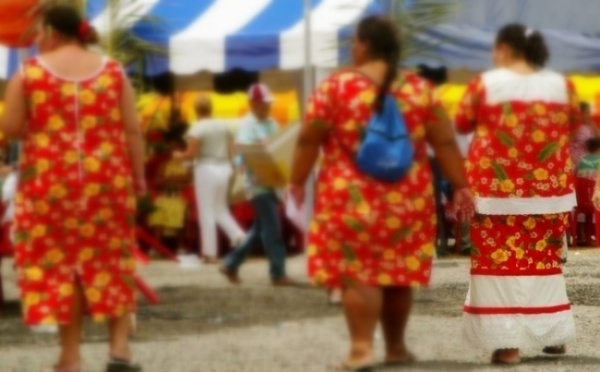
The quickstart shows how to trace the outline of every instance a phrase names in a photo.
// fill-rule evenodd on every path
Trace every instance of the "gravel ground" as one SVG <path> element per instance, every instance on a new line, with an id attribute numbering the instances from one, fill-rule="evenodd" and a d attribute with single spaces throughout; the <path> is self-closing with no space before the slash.
<path id="1" fill-rule="evenodd" d="M 141 270 L 142 274 L 160 293 L 162 304 L 150 307 L 141 301 L 138 315 L 140 328 L 133 341 L 136 358 L 144 364 L 146 372 L 181 372 L 328 371 L 328 367 L 343 357 L 347 344 L 347 336 L 340 308 L 328 306 L 324 292 L 313 288 L 275 289 L 268 285 L 265 262 L 258 260 L 247 263 L 241 273 L 246 282 L 240 287 L 231 287 L 216 273 L 216 266 L 204 266 L 197 270 L 183 270 L 168 262 L 155 262 Z M 444 259 L 437 261 L 431 289 L 417 293 L 417 301 L 408 331 L 409 344 L 421 362 L 402 371 L 494 371 L 499 369 L 487 365 L 486 352 L 469 349 L 461 338 L 461 307 L 467 288 L 468 261 L 464 259 Z M 600 371 L 600 353 L 596 348 L 600 339 L 600 322 L 598 318 L 600 302 L 600 249 L 571 252 L 566 270 L 570 298 L 573 303 L 578 329 L 578 338 L 570 347 L 568 356 L 561 359 L 541 357 L 537 350 L 524 350 L 524 364 L 509 370 L 517 371 Z M 21 325 L 13 271 L 9 262 L 5 262 L 2 271 L 9 303 L 0 319 L 0 372 L 37 372 L 51 364 L 57 352 L 54 336 L 33 335 Z M 106 333 L 102 326 L 87 324 L 85 334 L 84 355 L 86 372 L 102 372 L 106 357 Z M 301 280 L 304 276 L 304 257 L 289 259 L 289 270 L 292 276 Z"/>

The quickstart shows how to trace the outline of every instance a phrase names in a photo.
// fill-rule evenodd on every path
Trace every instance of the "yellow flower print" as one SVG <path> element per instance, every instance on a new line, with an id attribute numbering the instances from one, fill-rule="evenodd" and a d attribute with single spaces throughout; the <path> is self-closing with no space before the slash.
<path id="1" fill-rule="evenodd" d="M 544 263 L 542 262 L 538 262 L 536 266 L 536 269 L 539 270 L 545 270 L 545 268 L 546 268 Z"/>
<path id="2" fill-rule="evenodd" d="M 370 214 L 371 210 L 369 204 L 364 201 L 362 201 L 358 204 L 357 208 L 357 212 L 360 214 Z"/>
<path id="3" fill-rule="evenodd" d="M 66 125 L 61 117 L 57 115 L 54 115 L 49 118 L 48 125 L 50 129 L 54 131 L 58 131 L 63 128 Z"/>
<path id="4" fill-rule="evenodd" d="M 47 231 L 46 227 L 43 225 L 37 225 L 32 229 L 31 234 L 31 236 L 34 238 L 40 238 L 45 236 Z"/>
<path id="5" fill-rule="evenodd" d="M 516 148 L 510 148 L 508 152 L 508 156 L 511 158 L 517 158 L 518 156 L 518 152 Z"/>
<path id="6" fill-rule="evenodd" d="M 392 282 L 392 278 L 387 274 L 380 274 L 377 279 L 378 284 L 381 285 L 385 285 L 383 286 L 390 285 Z"/>
<path id="7" fill-rule="evenodd" d="M 88 224 L 83 225 L 80 230 L 83 237 L 88 237 L 88 238 L 93 236 L 95 232 L 95 226 L 90 223 L 86 223 Z"/>
<path id="8" fill-rule="evenodd" d="M 106 220 L 112 217 L 113 216 L 113 212 L 109 209 L 108 208 L 104 208 L 99 211 L 99 215 L 101 219 Z"/>
<path id="9" fill-rule="evenodd" d="M 388 249 L 384 251 L 383 256 L 384 260 L 393 260 L 396 258 L 396 254 L 394 250 L 392 249 Z"/>
<path id="10" fill-rule="evenodd" d="M 500 187 L 501 191 L 507 193 L 513 192 L 515 188 L 515 186 L 512 180 L 507 179 L 502 181 L 501 180 Z"/>
<path id="11" fill-rule="evenodd" d="M 109 273 L 105 272 L 99 272 L 95 277 L 94 281 L 94 285 L 98 287 L 105 287 L 109 283 L 111 279 L 111 275 Z"/>
<path id="12" fill-rule="evenodd" d="M 113 185 L 117 188 L 120 189 L 124 188 L 127 184 L 127 181 L 125 177 L 121 176 L 116 176 L 113 181 Z"/>
<path id="13" fill-rule="evenodd" d="M 56 199 L 60 199 L 64 198 L 67 194 L 68 193 L 67 189 L 63 186 L 59 184 L 56 184 L 51 186 L 49 191 L 50 197 Z"/>
<path id="14" fill-rule="evenodd" d="M 491 167 L 491 160 L 487 157 L 482 157 L 479 162 L 479 166 L 483 169 L 487 169 Z"/>
<path id="15" fill-rule="evenodd" d="M 90 90 L 87 89 L 82 91 L 80 96 L 81 102 L 85 105 L 91 105 L 95 103 L 96 101 L 96 97 L 95 93 Z"/>
<path id="16" fill-rule="evenodd" d="M 375 98 L 375 92 L 372 90 L 364 90 L 359 96 L 360 101 L 365 104 L 372 104 Z"/>
<path id="17" fill-rule="evenodd" d="M 506 244 L 510 249 L 515 250 L 517 249 L 516 244 L 516 237 L 512 236 L 507 240 Z"/>
<path id="18" fill-rule="evenodd" d="M 110 117 L 112 121 L 120 121 L 122 117 L 119 109 L 112 109 L 110 112 Z"/>
<path id="19" fill-rule="evenodd" d="M 318 253 L 318 249 L 316 245 L 310 245 L 307 249 L 307 253 L 308 257 L 313 257 L 317 255 Z"/>
<path id="20" fill-rule="evenodd" d="M 421 263 L 416 257 L 412 256 L 411 256 L 407 258 L 405 262 L 406 266 L 409 271 L 416 271 L 420 269 Z"/>
<path id="21" fill-rule="evenodd" d="M 534 176 L 537 181 L 543 181 L 548 180 L 549 176 L 549 174 L 547 170 L 542 168 L 539 168 L 534 171 Z"/>
<path id="22" fill-rule="evenodd" d="M 546 107 L 541 104 L 537 104 L 534 106 L 534 110 L 536 114 L 542 116 L 542 115 L 546 115 L 547 112 Z"/>
<path id="23" fill-rule="evenodd" d="M 35 306 L 39 304 L 41 301 L 41 297 L 40 293 L 36 292 L 28 292 L 25 297 L 24 304 L 27 307 Z"/>
<path id="24" fill-rule="evenodd" d="M 546 136 L 544 132 L 540 130 L 537 130 L 533 132 L 532 137 L 533 142 L 537 143 L 541 143 L 545 141 L 546 140 Z"/>
<path id="25" fill-rule="evenodd" d="M 101 150 L 104 155 L 110 155 L 113 153 L 114 149 L 114 145 L 113 145 L 109 142 L 103 142 L 100 147 Z"/>
<path id="26" fill-rule="evenodd" d="M 101 298 L 101 294 L 99 290 L 93 287 L 91 288 L 86 289 L 86 296 L 90 303 L 95 303 L 99 302 Z"/>
<path id="27" fill-rule="evenodd" d="M 315 272 L 313 276 L 313 281 L 318 284 L 325 283 L 329 278 L 329 277 L 328 273 L 324 270 L 319 270 Z"/>
<path id="28" fill-rule="evenodd" d="M 48 213 L 50 209 L 49 204 L 44 201 L 38 201 L 34 203 L 34 209 L 36 213 L 40 215 L 44 215 Z"/>
<path id="29" fill-rule="evenodd" d="M 113 79 L 109 76 L 107 75 L 103 75 L 98 79 L 98 83 L 102 86 L 101 87 L 105 89 L 109 87 L 114 83 Z"/>
<path id="30" fill-rule="evenodd" d="M 358 239 L 359 241 L 365 243 L 363 242 L 368 242 L 370 239 L 369 234 L 368 234 L 365 232 L 360 232 L 358 235 Z"/>
<path id="31" fill-rule="evenodd" d="M 567 186 L 567 182 L 568 178 L 567 174 L 563 174 L 559 176 L 559 183 L 561 187 L 565 188 Z"/>
<path id="32" fill-rule="evenodd" d="M 79 159 L 78 153 L 75 151 L 67 151 L 65 154 L 64 159 L 67 164 L 75 164 Z"/>
<path id="33" fill-rule="evenodd" d="M 79 260 L 83 261 L 84 262 L 91 260 L 94 256 L 94 252 L 93 249 L 89 248 L 86 248 L 82 250 L 79 255 Z"/>
<path id="34" fill-rule="evenodd" d="M 523 224 L 527 230 L 533 230 L 536 226 L 536 222 L 534 218 L 533 217 L 529 217 Z"/>
<path id="35" fill-rule="evenodd" d="M 55 248 L 47 252 L 46 256 L 45 256 L 48 261 L 53 264 L 56 264 L 64 260 L 65 255 L 64 254 L 60 249 L 56 248 Z"/>
<path id="36" fill-rule="evenodd" d="M 63 297 L 65 297 L 69 296 L 73 294 L 73 288 L 74 290 L 72 283 L 64 283 L 60 285 L 59 290 L 59 295 Z"/>
<path id="37" fill-rule="evenodd" d="M 498 249 L 492 253 L 491 257 L 493 260 L 495 264 L 500 264 L 505 262 L 508 261 L 509 256 L 507 252 L 502 249 Z"/>
<path id="38" fill-rule="evenodd" d="M 75 84 L 71 83 L 66 83 L 61 87 L 61 91 L 64 96 L 71 96 L 75 94 Z"/>
<path id="39" fill-rule="evenodd" d="M 336 178 L 334 181 L 334 189 L 338 191 L 346 189 L 348 184 L 346 180 L 343 178 Z"/>
<path id="40" fill-rule="evenodd" d="M 562 147 L 566 145 L 569 140 L 569 137 L 565 135 L 561 135 L 559 139 L 559 146 Z"/>
<path id="41" fill-rule="evenodd" d="M 89 130 L 95 128 L 97 125 L 97 118 L 93 116 L 86 116 L 82 118 L 81 123 L 81 127 L 86 130 Z"/>
<path id="42" fill-rule="evenodd" d="M 401 221 L 396 217 L 388 217 L 390 218 L 386 219 L 386 227 L 393 230 L 399 228 L 401 224 Z"/>
<path id="43" fill-rule="evenodd" d="M 50 143 L 50 139 L 49 136 L 43 133 L 42 133 L 35 136 L 35 141 L 38 146 L 42 148 L 44 148 L 48 147 Z"/>
<path id="44" fill-rule="evenodd" d="M 425 207 L 426 202 L 425 201 L 423 198 L 419 198 L 414 201 L 414 206 L 417 211 L 423 211 Z"/>
<path id="45" fill-rule="evenodd" d="M 38 173 L 43 173 L 49 170 L 50 166 L 50 163 L 48 159 L 39 159 L 36 163 L 36 169 Z"/>
<path id="46" fill-rule="evenodd" d="M 101 189 L 99 184 L 89 184 L 85 187 L 84 192 L 85 196 L 90 197 L 96 196 L 97 195 L 100 193 Z"/>
<path id="47" fill-rule="evenodd" d="M 563 124 L 567 123 L 568 119 L 567 115 L 565 113 L 561 112 L 562 113 L 558 113 L 556 117 L 557 121 L 559 124 Z"/>
<path id="48" fill-rule="evenodd" d="M 69 218 L 65 220 L 64 226 L 68 229 L 76 229 L 78 226 L 77 220 L 74 218 Z"/>
<path id="49" fill-rule="evenodd" d="M 479 125 L 476 132 L 477 132 L 477 136 L 480 138 L 482 138 L 490 135 L 489 129 L 484 125 Z"/>
<path id="50" fill-rule="evenodd" d="M 389 193 L 386 197 L 387 202 L 391 204 L 398 204 L 402 202 L 403 200 L 403 196 L 401 193 L 397 192 L 394 191 L 394 192 Z"/>
<path id="51" fill-rule="evenodd" d="M 89 172 L 93 173 L 98 172 L 100 168 L 100 164 L 99 160 L 93 157 L 87 157 L 84 161 L 84 169 Z"/>
<path id="52" fill-rule="evenodd" d="M 329 240 L 327 244 L 327 248 L 331 251 L 339 251 L 341 248 L 341 246 L 339 242 L 334 240 Z"/>
<path id="53" fill-rule="evenodd" d="M 43 276 L 43 272 L 40 267 L 35 266 L 33 267 L 27 268 L 25 271 L 25 276 L 27 280 L 32 281 L 38 281 L 42 280 Z"/>
<path id="54" fill-rule="evenodd" d="M 493 227 L 493 223 L 492 223 L 490 218 L 488 217 L 486 217 L 483 222 L 483 225 L 485 229 L 491 229 Z"/>
<path id="55" fill-rule="evenodd" d="M 117 238 L 112 238 L 109 243 L 109 248 L 114 250 L 120 248 L 121 246 L 121 240 Z"/>
<path id="56" fill-rule="evenodd" d="M 32 95 L 32 102 L 34 105 L 38 105 L 43 104 L 46 100 L 46 93 L 41 91 L 35 91 Z"/>
<path id="57" fill-rule="evenodd" d="M 516 221 L 516 217 L 514 216 L 510 216 L 507 218 L 507 222 L 508 226 L 514 226 Z"/>
<path id="58" fill-rule="evenodd" d="M 358 272 L 362 270 L 363 266 L 360 261 L 356 260 L 352 260 L 347 263 L 347 268 L 350 272 L 354 272 L 354 273 Z"/>
<path id="59" fill-rule="evenodd" d="M 547 240 L 541 240 L 536 243 L 535 248 L 536 250 L 541 252 L 542 251 L 546 249 L 548 245 L 546 241 Z"/>
<path id="60" fill-rule="evenodd" d="M 505 119 L 506 126 L 510 128 L 516 128 L 518 124 L 518 119 L 516 115 L 512 114 L 508 115 L 507 115 Z"/>
<path id="61" fill-rule="evenodd" d="M 524 258 L 524 254 L 525 252 L 522 248 L 518 247 L 515 250 L 515 256 L 517 260 L 520 260 Z"/>
<path id="62" fill-rule="evenodd" d="M 26 69 L 26 74 L 29 79 L 33 80 L 37 80 L 43 77 L 43 71 L 41 68 L 34 66 L 33 66 Z"/>
<path id="63" fill-rule="evenodd" d="M 413 133 L 414 138 L 424 138 L 426 135 L 426 130 L 424 125 L 420 125 L 416 127 L 415 126 Z"/>
<path id="64" fill-rule="evenodd" d="M 429 243 L 421 247 L 421 251 L 425 256 L 429 257 L 433 257 L 435 249 L 435 245 L 433 243 Z"/>

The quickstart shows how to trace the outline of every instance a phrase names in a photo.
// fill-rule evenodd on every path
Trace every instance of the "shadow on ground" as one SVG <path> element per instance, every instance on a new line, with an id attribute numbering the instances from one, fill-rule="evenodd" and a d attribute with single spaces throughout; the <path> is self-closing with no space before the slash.
<path id="1" fill-rule="evenodd" d="M 183 335 L 201 334 L 257 325 L 265 325 L 280 328 L 302 320 L 341 316 L 341 309 L 327 304 L 327 298 L 323 290 L 304 288 L 241 287 L 209 288 L 197 286 L 163 287 L 159 291 L 162 303 L 153 307 L 141 302 L 138 312 L 139 330 L 135 337 L 139 341 L 149 341 L 166 340 Z M 460 317 L 468 285 L 451 283 L 428 290 L 416 291 L 414 314 L 453 318 Z M 0 349 L 4 346 L 35 345 L 53 344 L 55 340 L 53 335 L 41 336 L 33 334 L 22 325 L 19 303 L 9 301 L 0 317 Z M 582 284 L 569 286 L 569 296 L 575 305 L 600 306 L 600 287 Z M 85 337 L 85 342 L 105 342 L 107 335 L 104 327 L 87 323 Z M 457 365 L 455 370 L 468 370 L 470 365 Z M 445 362 L 435 362 L 431 369 L 439 368 Z M 429 368 L 426 362 L 418 368 Z M 569 363 L 568 357 L 562 362 Z"/>

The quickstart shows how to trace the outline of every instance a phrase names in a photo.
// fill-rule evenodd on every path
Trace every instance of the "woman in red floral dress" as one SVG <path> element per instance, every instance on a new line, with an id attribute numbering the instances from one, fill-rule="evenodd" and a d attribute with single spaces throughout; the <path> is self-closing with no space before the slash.
<path id="1" fill-rule="evenodd" d="M 106 371 L 140 371 L 141 367 L 128 363 L 131 357 L 128 343 L 129 315 L 135 305 L 134 288 L 135 263 L 131 253 L 136 243 L 134 228 L 136 199 L 134 185 L 141 194 L 145 188 L 143 168 L 143 141 L 137 123 L 133 90 L 119 64 L 97 54 L 86 51 L 84 45 L 94 40 L 94 33 L 73 8 L 60 6 L 51 8 L 44 12 L 38 39 L 41 55 L 25 62 L 20 73 L 13 78 L 7 90 L 5 115 L 0 123 L 0 128 L 8 137 L 19 138 L 23 143 L 15 221 L 16 253 L 15 262 L 18 269 L 25 321 L 28 325 L 59 324 L 62 353 L 54 371 L 80 371 L 79 348 L 84 311 L 90 313 L 95 321 L 109 321 L 111 359 Z"/>
<path id="2" fill-rule="evenodd" d="M 397 75 L 400 44 L 395 25 L 383 17 L 368 17 L 359 24 L 353 47 L 355 69 L 334 73 L 321 84 L 311 98 L 294 158 L 290 192 L 298 203 L 304 202 L 304 185 L 322 148 L 323 158 L 317 182 L 316 208 L 310 231 L 308 251 L 308 271 L 314 283 L 330 288 L 343 288 L 343 301 L 352 341 L 350 354 L 341 366 L 343 370 L 356 370 L 374 364 L 373 335 L 378 322 L 382 324 L 386 343 L 386 364 L 408 363 L 413 358 L 404 344 L 404 332 L 412 301 L 412 287 L 426 286 L 429 282 L 435 246 L 435 226 L 436 222 L 431 171 L 426 152 L 426 143 L 432 145 L 447 176 L 457 191 L 456 200 L 467 216 L 472 204 L 461 157 L 452 128 L 440 104 L 433 97 L 433 88 L 415 74 L 407 72 Z M 356 169 L 352 153 L 360 146 L 362 133 L 374 112 L 388 93 L 394 95 L 402 111 L 416 151 L 414 163 L 408 174 L 397 183 L 384 183 L 371 178 Z"/>
<path id="3" fill-rule="evenodd" d="M 568 217 L 576 202 L 573 184 L 573 166 L 569 153 L 569 135 L 578 123 L 578 101 L 570 82 L 561 75 L 543 68 L 549 54 L 541 34 L 520 25 L 508 25 L 499 32 L 494 51 L 494 61 L 498 68 L 485 73 L 471 83 L 460 107 L 456 122 L 459 132 L 476 132 L 467 160 L 467 171 L 470 185 L 476 196 L 478 215 L 472 227 L 473 252 L 469 292 L 464 309 L 465 331 L 473 346 L 494 350 L 492 363 L 519 363 L 519 348 L 540 347 L 547 353 L 557 354 L 565 352 L 564 344 L 574 337 L 574 324 L 561 267 L 561 256 Z"/>

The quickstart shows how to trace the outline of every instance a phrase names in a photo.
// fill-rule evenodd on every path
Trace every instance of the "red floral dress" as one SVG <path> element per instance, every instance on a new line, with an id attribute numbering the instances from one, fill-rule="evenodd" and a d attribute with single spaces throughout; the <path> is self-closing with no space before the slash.
<path id="1" fill-rule="evenodd" d="M 349 150 L 356 151 L 360 144 L 361 135 L 372 114 L 377 88 L 369 79 L 356 72 L 338 72 L 322 83 L 310 100 L 305 125 L 326 125 L 331 131 L 323 146 L 323 159 L 317 183 L 315 213 L 310 230 L 308 252 L 310 276 L 315 283 L 330 287 L 338 287 L 350 281 L 379 286 L 425 286 L 429 281 L 434 251 L 435 227 L 436 221 L 433 195 L 432 176 L 426 153 L 426 123 L 436 124 L 447 119 L 443 110 L 433 96 L 433 90 L 428 84 L 412 73 L 406 73 L 392 88 L 405 117 L 416 151 L 415 163 L 407 176 L 393 185 L 379 182 L 357 171 Z"/>
<path id="2" fill-rule="evenodd" d="M 559 74 L 545 70 L 528 75 L 520 75 L 504 68 L 484 73 L 470 84 L 459 108 L 456 124 L 460 132 L 475 132 L 466 163 L 468 179 L 476 198 L 478 215 L 471 227 L 471 238 L 473 246 L 470 289 L 464 309 L 466 335 L 474 346 L 481 346 L 490 349 L 537 347 L 566 344 L 574 335 L 574 325 L 561 268 L 561 257 L 569 214 L 575 204 L 573 165 L 570 156 L 569 135 L 578 122 L 578 101 L 571 83 Z"/>
<path id="3" fill-rule="evenodd" d="M 57 76 L 45 67 L 41 59 L 32 59 L 25 63 L 23 70 L 24 85 L 28 111 L 28 127 L 23 142 L 20 182 L 16 199 L 15 235 L 16 239 L 16 259 L 26 324 L 68 324 L 71 319 L 72 294 L 76 280 L 80 281 L 84 289 L 89 311 L 96 321 L 121 315 L 134 308 L 134 279 L 135 262 L 132 256 L 132 249 L 135 244 L 135 199 L 132 186 L 132 172 L 120 107 L 124 77 L 120 64 L 106 59 L 102 70 L 94 76 L 82 81 L 70 81 Z"/>

